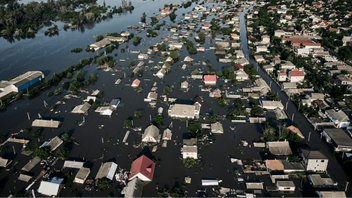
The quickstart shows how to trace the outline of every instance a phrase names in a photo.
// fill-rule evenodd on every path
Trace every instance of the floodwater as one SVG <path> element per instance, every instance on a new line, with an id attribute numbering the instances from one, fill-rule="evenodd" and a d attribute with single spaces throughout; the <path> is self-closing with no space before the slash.
<path id="1" fill-rule="evenodd" d="M 206 162 L 204 169 L 195 167 L 191 169 L 183 168 L 180 151 L 182 139 L 189 134 L 185 122 L 173 121 L 167 115 L 168 106 L 164 103 L 158 103 L 156 108 L 149 107 L 143 100 L 147 95 L 156 80 L 159 96 L 166 85 L 175 87 L 169 96 L 178 98 L 179 103 L 191 103 L 191 99 L 197 95 L 202 96 L 204 100 L 201 110 L 202 115 L 210 114 L 225 115 L 229 106 L 220 107 L 215 99 L 209 97 L 207 92 L 201 92 L 199 86 L 203 83 L 199 80 L 190 80 L 190 90 L 186 93 L 181 92 L 179 81 L 193 70 L 202 67 L 203 72 L 209 70 L 204 66 L 195 65 L 188 66 L 185 71 L 181 69 L 180 63 L 188 54 L 184 46 L 180 59 L 174 65 L 171 72 L 163 79 L 159 79 L 152 75 L 157 71 L 145 70 L 140 85 L 143 89 L 143 93 L 138 93 L 129 86 L 115 86 L 114 83 L 120 75 L 127 74 L 132 71 L 126 67 L 129 61 L 137 58 L 137 54 L 121 53 L 119 49 L 128 45 L 130 50 L 140 50 L 145 53 L 150 45 L 160 41 L 168 34 L 159 30 L 160 36 L 153 38 L 145 37 L 145 30 L 137 36 L 143 37 L 143 41 L 137 48 L 130 42 L 122 45 L 113 53 L 119 53 L 115 60 L 126 59 L 126 62 L 118 62 L 122 67 L 123 72 L 114 74 L 96 69 L 94 64 L 87 66 L 83 69 L 86 76 L 93 73 L 99 76 L 98 82 L 87 87 L 88 92 L 97 89 L 103 90 L 104 98 L 98 102 L 109 102 L 114 98 L 120 98 L 125 106 L 116 110 L 111 117 L 99 115 L 90 109 L 84 125 L 79 127 L 77 123 L 83 120 L 83 116 L 69 113 L 74 106 L 81 104 L 88 94 L 81 92 L 81 98 L 74 98 L 67 100 L 65 105 L 58 105 L 56 111 L 61 113 L 55 113 L 43 107 L 44 99 L 50 107 L 63 97 L 66 91 L 60 96 L 47 97 L 47 93 L 61 87 L 61 84 L 44 92 L 34 99 L 30 100 L 25 98 L 10 105 L 6 111 L 0 114 L 1 133 L 15 133 L 26 127 L 30 127 L 32 121 L 40 115 L 44 118 L 63 121 L 62 126 L 58 129 L 42 129 L 42 136 L 37 139 L 28 134 L 22 133 L 17 137 L 31 140 L 35 142 L 43 142 L 51 138 L 67 133 L 73 137 L 80 145 L 69 144 L 70 153 L 70 160 L 86 161 L 85 166 L 91 168 L 90 178 L 94 178 L 102 162 L 114 161 L 122 168 L 128 170 L 133 160 L 138 156 L 144 154 L 151 158 L 161 159 L 161 166 L 156 167 L 153 181 L 145 185 L 142 196 L 157 197 L 157 187 L 162 188 L 166 185 L 170 188 L 181 184 L 185 176 L 192 176 L 192 183 L 182 190 L 188 191 L 188 196 L 199 196 L 195 193 L 201 188 L 201 179 L 222 179 L 222 186 L 237 189 L 245 189 L 243 182 L 238 182 L 233 172 L 236 168 L 241 171 L 241 167 L 230 163 L 229 156 L 244 159 L 260 159 L 264 151 L 260 149 L 244 147 L 242 154 L 237 148 L 243 138 L 247 142 L 258 141 L 262 131 L 261 126 L 256 124 L 238 124 L 234 132 L 228 128 L 235 125 L 228 121 L 222 121 L 225 132 L 222 136 L 217 134 L 214 143 L 207 147 L 199 146 L 199 153 Z M 4 79 L 21 74 L 29 70 L 40 70 L 50 77 L 52 73 L 64 70 L 67 66 L 76 64 L 78 60 L 89 56 L 93 57 L 95 53 L 82 52 L 78 54 L 69 52 L 72 47 L 83 47 L 94 42 L 93 36 L 99 34 L 103 35 L 107 32 L 119 32 L 128 26 L 137 24 L 143 11 L 150 16 L 166 3 L 176 2 L 156 0 L 156 1 L 140 1 L 140 6 L 133 2 L 135 9 L 132 14 L 120 15 L 114 15 L 113 19 L 95 24 L 94 28 L 87 28 L 83 31 L 60 31 L 60 35 L 49 38 L 44 36 L 44 28 L 35 39 L 25 39 L 11 44 L 2 39 L 1 53 L 5 55 L 0 58 L 0 77 Z M 141 134 L 132 130 L 127 140 L 128 145 L 119 144 L 128 129 L 123 128 L 123 121 L 132 116 L 135 110 L 143 109 L 146 113 L 142 119 L 134 119 L 134 126 L 141 126 L 143 130 L 151 123 L 149 116 L 154 117 L 157 113 L 157 107 L 164 107 L 163 116 L 166 122 L 160 128 L 161 132 L 172 122 L 173 141 L 169 141 L 167 148 L 159 148 L 159 153 L 150 153 L 152 147 L 138 148 L 131 147 L 141 141 Z M 23 145 L 7 144 L 9 150 L 3 156 L 19 162 L 13 171 L 0 170 L 0 196 L 7 196 L 24 190 L 33 180 L 28 183 L 17 180 L 20 170 L 31 158 L 19 153 Z M 84 186 L 75 184 L 70 188 L 63 190 L 60 196 L 90 196 L 101 197 L 110 195 L 118 184 L 114 179 L 112 188 L 104 191 L 84 191 Z M 189 56 L 197 61 L 209 60 L 216 70 L 228 65 L 216 62 L 216 57 L 212 51 Z M 244 52 L 248 57 L 248 51 L 246 47 L 245 26 L 242 12 L 240 18 L 241 37 Z M 30 171 L 35 178 L 43 168 L 40 164 Z M 120 83 L 131 84 L 134 78 L 125 77 Z M 155 66 L 162 57 L 152 58 L 155 64 L 146 64 L 150 67 Z M 247 85 L 243 83 L 235 87 L 230 87 L 231 92 Z M 63 162 L 59 161 L 53 168 L 61 169 Z M 206 194 L 213 197 L 212 190 L 208 186 Z M 181 17 L 185 9 L 179 9 L 176 14 Z M 262 179 L 266 181 L 268 176 L 249 176 Z M 37 181 L 31 189 L 38 189 L 40 181 Z M 69 181 L 73 180 L 77 170 L 70 170 L 73 174 Z M 298 191 L 293 195 L 286 195 L 299 197 L 303 194 Z M 70 192 L 75 189 L 79 189 L 77 195 Z M 172 23 L 165 17 L 167 24 L 176 25 Z M 218 84 L 227 85 L 219 79 Z M 191 11 L 194 4 L 185 11 Z M 204 47 L 209 48 L 209 41 Z M 28 121 L 27 112 L 31 116 Z M 294 180 L 299 186 L 299 180 Z M 13 62 L 14 57 L 19 58 Z M 39 129 L 34 127 L 32 131 Z M 290 103 L 289 107 L 294 108 Z"/>

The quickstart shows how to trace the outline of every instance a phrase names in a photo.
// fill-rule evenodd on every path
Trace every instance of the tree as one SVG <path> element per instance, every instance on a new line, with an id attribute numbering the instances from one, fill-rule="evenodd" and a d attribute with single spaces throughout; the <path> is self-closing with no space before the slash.
<path id="1" fill-rule="evenodd" d="M 236 98 L 234 102 L 234 106 L 239 107 L 243 107 L 244 105 L 244 103 L 242 99 L 238 98 Z"/>
<path id="2" fill-rule="evenodd" d="M 88 81 L 91 83 L 97 81 L 98 77 L 93 74 L 91 74 L 90 76 L 89 74 Z"/>
<path id="3" fill-rule="evenodd" d="M 198 51 L 196 48 L 192 47 L 188 49 L 188 52 L 191 54 L 196 54 Z"/>
<path id="4" fill-rule="evenodd" d="M 202 129 L 201 124 L 197 122 L 191 121 L 188 126 L 188 131 L 189 129 L 190 133 L 196 133 L 197 131 Z"/>
<path id="5" fill-rule="evenodd" d="M 84 81 L 84 75 L 83 71 L 78 71 L 76 75 L 77 80 L 81 82 L 82 81 Z"/>
<path id="6" fill-rule="evenodd" d="M 103 40 L 103 36 L 100 34 L 96 36 L 96 42 Z"/>
<path id="7" fill-rule="evenodd" d="M 166 187 L 158 191 L 159 198 L 160 197 L 168 197 L 169 196 L 169 192 L 168 187 L 167 189 Z"/>
<path id="8" fill-rule="evenodd" d="M 192 158 L 186 158 L 185 165 L 186 168 L 192 168 L 196 163 L 196 161 Z"/>
<path id="9" fill-rule="evenodd" d="M 258 105 L 254 106 L 251 110 L 251 116 L 258 116 L 263 114 L 264 112 L 264 110 L 259 106 Z"/>
<path id="10" fill-rule="evenodd" d="M 197 75 L 199 71 L 196 69 L 192 71 L 191 74 L 193 75 Z"/>
<path id="11" fill-rule="evenodd" d="M 34 156 L 38 156 L 41 160 L 47 159 L 49 156 L 50 155 L 49 148 L 45 147 L 40 147 L 42 148 L 37 148 L 34 153 Z"/>
<path id="12" fill-rule="evenodd" d="M 272 100 L 279 101 L 280 99 L 278 94 L 277 94 L 273 91 L 269 91 L 267 94 L 266 99 L 268 100 Z"/>
<path id="13" fill-rule="evenodd" d="M 339 48 L 338 54 L 341 59 L 352 60 L 352 54 L 351 50 L 347 47 L 343 47 Z"/>
<path id="14" fill-rule="evenodd" d="M 216 75 L 219 77 L 221 77 L 223 75 L 221 71 L 216 71 Z"/>
<path id="15" fill-rule="evenodd" d="M 146 22 L 146 16 L 148 16 L 144 13 L 146 12 L 144 12 L 141 18 L 141 22 L 144 23 Z"/>
<path id="16" fill-rule="evenodd" d="M 153 119 L 154 122 L 158 125 L 162 125 L 164 122 L 164 118 L 160 115 L 156 115 Z"/>
<path id="17" fill-rule="evenodd" d="M 71 137 L 66 133 L 62 135 L 60 139 L 65 142 L 70 142 L 71 141 Z"/>
<path id="18" fill-rule="evenodd" d="M 32 135 L 33 135 L 34 138 L 39 138 L 41 135 L 41 131 L 39 130 L 35 130 L 37 131 L 34 131 Z"/>
<path id="19" fill-rule="evenodd" d="M 184 192 L 179 188 L 174 188 L 171 192 L 170 196 L 173 197 L 185 197 Z"/>
<path id="20" fill-rule="evenodd" d="M 143 72 L 144 71 L 141 70 L 137 71 L 137 75 L 138 77 L 142 77 L 143 76 Z"/>
<path id="21" fill-rule="evenodd" d="M 230 100 L 226 100 L 226 99 L 222 97 L 218 99 L 218 104 L 221 106 L 225 106 L 229 101 Z"/>
<path id="22" fill-rule="evenodd" d="M 178 52 L 172 50 L 170 53 L 170 57 L 174 59 L 178 58 L 180 55 Z"/>
<path id="23" fill-rule="evenodd" d="M 70 153 L 68 149 L 66 148 L 60 148 L 57 152 L 57 157 L 64 159 L 66 159 L 69 155 Z"/>
<path id="24" fill-rule="evenodd" d="M 217 121 L 218 117 L 217 115 L 211 115 L 211 117 L 210 115 L 208 119 L 210 123 L 215 123 Z"/>
<path id="25" fill-rule="evenodd" d="M 253 106 L 256 105 L 258 105 L 258 101 L 256 99 L 252 98 L 249 99 L 249 104 Z"/>
<path id="26" fill-rule="evenodd" d="M 144 115 L 144 111 L 143 110 L 139 110 L 134 112 L 134 116 L 136 119 L 140 118 Z"/>
<path id="27" fill-rule="evenodd" d="M 176 19 L 177 15 L 173 12 L 168 16 L 170 17 L 170 21 L 174 21 Z"/>
<path id="28" fill-rule="evenodd" d="M 127 127 L 132 127 L 133 125 L 132 124 L 132 120 L 130 119 L 126 119 L 124 122 L 124 126 Z"/>
<path id="29" fill-rule="evenodd" d="M 266 141 L 272 141 L 276 139 L 275 132 L 276 134 L 276 131 L 274 127 L 268 122 L 264 122 L 266 123 L 263 123 L 264 128 L 263 135 Z"/>
<path id="30" fill-rule="evenodd" d="M 111 187 L 112 185 L 110 180 L 106 178 L 102 178 L 104 179 L 99 179 L 98 182 L 98 188 L 101 190 L 106 190 L 106 189 Z"/>

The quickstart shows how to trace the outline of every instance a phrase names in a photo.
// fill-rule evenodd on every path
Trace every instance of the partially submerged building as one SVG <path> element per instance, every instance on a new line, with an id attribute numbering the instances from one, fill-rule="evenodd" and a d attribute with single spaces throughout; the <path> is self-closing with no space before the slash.
<path id="1" fill-rule="evenodd" d="M 35 157 L 28 162 L 21 170 L 26 171 L 28 172 L 38 164 L 41 160 L 37 155 L 36 157 Z"/>
<path id="2" fill-rule="evenodd" d="M 150 159 L 144 155 L 142 155 L 142 156 L 133 161 L 131 167 L 130 171 L 130 175 L 128 179 L 130 181 L 134 179 L 135 178 L 137 178 L 143 181 L 152 181 L 155 167 L 155 163 Z"/>
<path id="3" fill-rule="evenodd" d="M 220 122 L 216 122 L 216 123 L 211 124 L 211 132 L 214 133 L 222 133 L 220 134 L 224 133 L 223 127 L 221 123 Z"/>
<path id="4" fill-rule="evenodd" d="M 65 178 L 60 178 L 54 177 L 46 181 L 41 181 L 40 186 L 37 191 L 43 195 L 48 196 L 57 196 L 59 192 L 62 187 L 61 184 L 64 179 Z"/>
<path id="5" fill-rule="evenodd" d="M 308 149 L 301 149 L 301 157 L 303 158 L 302 163 L 305 167 L 306 171 L 310 172 L 314 172 L 319 171 L 319 172 L 324 171 L 326 171 L 328 164 L 329 159 L 318 150 Z"/>
<path id="6" fill-rule="evenodd" d="M 73 182 L 75 183 L 84 184 L 84 183 L 88 177 L 90 173 L 90 169 L 89 168 L 81 167 L 79 171 L 77 173 L 75 177 Z"/>
<path id="7" fill-rule="evenodd" d="M 144 183 L 143 181 L 137 178 L 135 178 L 128 182 L 127 184 L 123 189 L 121 193 L 122 194 L 127 198 L 138 198 L 142 196 L 143 187 Z"/>
<path id="8" fill-rule="evenodd" d="M 149 143 L 156 143 L 160 142 L 161 135 L 159 134 L 159 130 L 156 126 L 152 125 L 151 125 L 146 128 L 142 137 L 142 142 Z"/>
<path id="9" fill-rule="evenodd" d="M 182 151 L 183 159 L 191 158 L 194 159 L 198 159 L 197 144 L 197 140 L 196 138 L 192 138 L 190 139 L 184 139 L 183 142 L 183 146 L 181 150 Z"/>
<path id="10" fill-rule="evenodd" d="M 42 127 L 53 128 L 57 128 L 59 127 L 61 123 L 60 121 L 56 121 L 51 119 L 51 120 L 35 119 L 32 123 L 32 127 Z"/>
<path id="11" fill-rule="evenodd" d="M 101 165 L 97 174 L 95 178 L 96 179 L 108 178 L 108 179 L 112 180 L 114 175 L 117 168 L 117 164 L 113 162 L 107 162 Z"/>
<path id="12" fill-rule="evenodd" d="M 91 106 L 89 103 L 84 103 L 84 104 L 76 106 L 71 112 L 71 113 L 82 114 L 86 114 Z"/>
<path id="13" fill-rule="evenodd" d="M 6 168 L 12 161 L 12 160 L 7 159 L 0 157 L 0 167 L 2 167 Z"/>
<path id="14" fill-rule="evenodd" d="M 331 144 L 332 145 L 335 152 L 341 151 L 342 152 L 347 152 L 352 151 L 352 140 L 350 136 L 342 129 L 329 128 L 325 128 L 323 131 L 323 136 L 327 142 Z"/>
<path id="15" fill-rule="evenodd" d="M 271 153 L 274 155 L 292 155 L 292 151 L 291 149 L 288 141 L 269 141 L 265 143 Z"/>
<path id="16" fill-rule="evenodd" d="M 74 161 L 70 160 L 65 160 L 63 167 L 64 168 L 71 168 L 78 169 L 82 168 L 85 162 Z"/>

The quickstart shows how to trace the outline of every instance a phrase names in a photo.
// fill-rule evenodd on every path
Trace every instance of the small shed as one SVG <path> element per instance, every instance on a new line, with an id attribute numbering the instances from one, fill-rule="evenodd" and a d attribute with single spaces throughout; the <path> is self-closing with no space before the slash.
<path id="1" fill-rule="evenodd" d="M 281 191 L 295 191 L 295 183 L 294 185 L 293 181 L 277 181 L 276 184 L 278 190 Z"/>
<path id="2" fill-rule="evenodd" d="M 90 169 L 89 168 L 81 167 L 77 174 L 76 175 L 73 182 L 75 183 L 84 184 L 84 183 L 88 177 L 90 173 Z"/>
<path id="3" fill-rule="evenodd" d="M 95 178 L 96 179 L 108 178 L 108 179 L 112 180 L 115 172 L 117 168 L 117 164 L 113 162 L 107 162 L 101 165 L 99 170 Z"/>
<path id="4" fill-rule="evenodd" d="M 2 158 L 1 156 L 0 159 L 0 167 L 6 167 L 13 161 L 11 160 Z"/>
<path id="5" fill-rule="evenodd" d="M 82 168 L 85 162 L 81 162 L 77 161 L 66 160 L 64 163 L 63 168 L 73 168 L 78 169 Z"/>
<path id="6" fill-rule="evenodd" d="M 214 133 L 222 133 L 220 134 L 224 133 L 222 124 L 220 122 L 216 122 L 216 123 L 211 124 L 211 132 Z"/>

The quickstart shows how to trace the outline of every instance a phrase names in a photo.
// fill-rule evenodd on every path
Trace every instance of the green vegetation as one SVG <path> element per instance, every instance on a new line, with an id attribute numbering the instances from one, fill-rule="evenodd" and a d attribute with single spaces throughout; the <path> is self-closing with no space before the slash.
<path id="1" fill-rule="evenodd" d="M 144 115 L 144 111 L 142 110 L 138 110 L 134 112 L 134 118 L 138 119 L 142 117 Z"/>
<path id="2" fill-rule="evenodd" d="M 74 48 L 70 50 L 72 51 L 70 52 L 73 52 L 78 53 L 82 51 L 82 48 Z"/>
<path id="3" fill-rule="evenodd" d="M 252 108 L 250 114 L 251 112 L 251 116 L 259 116 L 263 114 L 264 112 L 264 110 L 259 106 L 257 105 Z"/>
<path id="4" fill-rule="evenodd" d="M 37 148 L 34 153 L 34 156 L 38 156 L 39 158 L 43 160 L 48 158 L 50 154 L 49 148 L 45 147 L 40 147 L 42 148 Z"/>
<path id="5" fill-rule="evenodd" d="M 41 131 L 39 130 L 37 130 L 33 132 L 32 136 L 35 138 L 39 138 L 41 135 Z"/>
<path id="6" fill-rule="evenodd" d="M 272 100 L 279 101 L 280 99 L 279 95 L 277 94 L 273 91 L 269 91 L 267 94 L 266 99 L 268 100 Z"/>
<path id="7" fill-rule="evenodd" d="M 137 75 L 138 77 L 142 77 L 143 76 L 143 72 L 144 71 L 141 70 L 137 71 Z"/>
<path id="8" fill-rule="evenodd" d="M 165 187 L 165 188 L 159 190 L 158 193 L 159 197 L 168 197 L 169 196 L 169 192 L 168 188 Z"/>
<path id="9" fill-rule="evenodd" d="M 133 44 L 136 46 L 139 44 L 142 39 L 141 37 L 137 36 L 133 38 Z"/>
<path id="10" fill-rule="evenodd" d="M 188 130 L 190 131 L 190 135 L 191 137 L 195 137 L 196 133 L 202 129 L 201 126 L 201 124 L 197 122 L 191 121 L 190 123 L 189 121 Z"/>
<path id="11" fill-rule="evenodd" d="M 5 146 L 1 146 L 0 149 L 0 153 L 3 153 L 7 151 L 9 149 Z"/>
<path id="12" fill-rule="evenodd" d="M 191 73 L 192 75 L 196 75 L 200 72 L 196 69 L 192 71 Z"/>
<path id="13" fill-rule="evenodd" d="M 103 37 L 100 33 L 99 35 L 96 35 L 95 39 L 96 37 L 96 42 L 98 42 L 104 39 L 103 38 Z"/>
<path id="14" fill-rule="evenodd" d="M 143 13 L 140 21 L 143 23 L 147 22 L 146 21 L 146 16 L 147 16 L 144 11 Z"/>
<path id="15" fill-rule="evenodd" d="M 164 118 L 160 115 L 156 115 L 153 119 L 153 120 L 156 124 L 160 126 L 161 125 L 164 123 Z"/>
<path id="16" fill-rule="evenodd" d="M 208 117 L 209 122 L 211 123 L 215 123 L 217 121 L 218 117 L 217 115 L 212 115 Z"/>
<path id="17" fill-rule="evenodd" d="M 132 124 L 132 120 L 130 119 L 126 119 L 124 122 L 124 126 L 127 127 L 132 127 L 133 125 Z"/>
<path id="18" fill-rule="evenodd" d="M 57 152 L 57 157 L 64 159 L 66 159 L 69 155 L 70 153 L 68 149 L 66 148 L 60 148 Z"/>
<path id="19" fill-rule="evenodd" d="M 24 150 L 27 151 L 32 150 L 39 147 L 41 145 L 38 143 L 28 142 L 25 146 Z"/>
<path id="20" fill-rule="evenodd" d="M 106 189 L 111 187 L 112 185 L 110 180 L 106 178 L 102 178 L 104 179 L 99 179 L 98 181 L 98 185 L 97 187 L 101 190 L 106 190 Z"/>
<path id="21" fill-rule="evenodd" d="M 187 158 L 185 162 L 185 167 L 188 168 L 193 168 L 193 167 L 196 163 L 196 161 L 192 158 Z"/>

